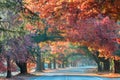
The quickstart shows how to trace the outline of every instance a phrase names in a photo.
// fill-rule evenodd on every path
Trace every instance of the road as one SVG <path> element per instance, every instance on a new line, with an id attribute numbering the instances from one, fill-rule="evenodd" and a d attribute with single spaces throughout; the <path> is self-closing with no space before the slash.
<path id="1" fill-rule="evenodd" d="M 42 76 L 40 77 L 36 77 L 29 79 L 32 80 L 120 80 L 120 78 L 104 78 L 100 77 L 88 76 Z"/>
<path id="2" fill-rule="evenodd" d="M 78 68 L 69 68 L 65 69 L 55 70 L 51 72 L 44 73 L 40 74 L 43 76 L 33 77 L 28 80 L 120 80 L 120 78 L 106 78 L 94 76 L 78 75 L 81 74 L 85 74 L 85 72 L 89 69 L 91 69 L 91 66 L 90 68 L 88 67 L 80 67 Z"/>

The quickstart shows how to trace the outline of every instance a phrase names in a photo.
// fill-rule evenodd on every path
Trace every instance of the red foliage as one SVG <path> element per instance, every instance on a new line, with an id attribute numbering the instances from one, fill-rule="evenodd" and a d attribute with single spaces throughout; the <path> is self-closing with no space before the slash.
<path id="1" fill-rule="evenodd" d="M 0 73 L 5 72 L 7 71 L 7 65 L 5 61 L 0 61 Z M 9 68 L 8 69 L 10 69 L 12 72 L 17 71 L 17 65 L 16 67 L 15 63 L 11 63 L 11 67 Z"/>
<path id="2" fill-rule="evenodd" d="M 91 48 L 93 48 L 97 50 L 102 50 L 101 53 L 106 56 L 106 55 L 110 54 L 116 50 L 117 48 L 116 43 L 115 45 L 116 41 L 115 43 L 114 39 L 117 39 L 117 35 L 116 30 L 119 28 L 117 24 L 112 20 L 111 20 L 107 17 L 99 19 L 92 19 L 94 18 L 83 20 L 83 21 L 81 20 L 77 26 L 72 28 L 73 29 L 70 29 L 67 31 L 68 35 L 67 35 L 70 41 L 77 42 L 75 41 L 79 42 L 83 43 L 82 44 L 87 46 Z"/>
<path id="3" fill-rule="evenodd" d="M 3 62 L 0 61 L 0 73 L 5 72 L 7 68 L 5 66 L 3 63 Z"/>

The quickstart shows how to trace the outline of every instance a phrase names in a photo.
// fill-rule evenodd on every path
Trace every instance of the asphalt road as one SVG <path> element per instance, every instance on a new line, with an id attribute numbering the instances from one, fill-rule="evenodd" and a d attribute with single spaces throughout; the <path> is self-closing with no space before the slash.
<path id="1" fill-rule="evenodd" d="M 105 78 L 92 76 L 43 76 L 39 77 L 34 77 L 29 80 L 120 80 L 120 78 Z"/>
<path id="2" fill-rule="evenodd" d="M 70 68 L 59 70 L 51 71 L 53 72 L 44 73 L 40 74 L 43 76 L 37 77 L 33 77 L 28 80 L 120 80 L 120 78 L 106 78 L 94 76 L 90 76 L 78 75 L 76 74 L 83 74 L 89 69 L 93 67 L 81 67 L 79 68 Z"/>

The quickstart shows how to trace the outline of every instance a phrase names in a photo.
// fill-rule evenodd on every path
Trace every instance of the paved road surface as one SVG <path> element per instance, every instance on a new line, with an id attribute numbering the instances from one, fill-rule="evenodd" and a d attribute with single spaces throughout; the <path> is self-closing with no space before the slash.
<path id="1" fill-rule="evenodd" d="M 29 79 L 32 80 L 120 80 L 120 78 L 104 78 L 100 77 L 88 76 L 42 76 L 40 77 L 36 77 Z"/>
<path id="2" fill-rule="evenodd" d="M 94 76 L 87 76 L 79 75 L 77 74 L 82 74 L 86 72 L 89 68 L 93 68 L 91 67 L 82 67 L 78 68 L 69 68 L 60 70 L 56 70 L 52 72 L 44 73 L 40 74 L 43 76 L 37 77 L 33 77 L 28 80 L 120 80 L 120 78 L 106 78 Z"/>

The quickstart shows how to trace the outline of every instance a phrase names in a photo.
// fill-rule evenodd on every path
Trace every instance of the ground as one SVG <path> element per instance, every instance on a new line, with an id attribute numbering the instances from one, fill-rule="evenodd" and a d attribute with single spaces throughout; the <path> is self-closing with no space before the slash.
<path id="1" fill-rule="evenodd" d="M 0 80 L 60 80 L 58 79 L 65 80 L 75 80 L 83 78 L 85 80 L 92 80 L 94 78 L 95 78 L 94 80 L 114 80 L 112 79 L 116 80 L 120 80 L 120 74 L 109 73 L 105 72 L 98 73 L 96 70 L 96 68 L 86 67 L 80 67 L 76 68 L 72 67 L 70 68 L 60 69 L 50 70 L 48 69 L 43 72 L 32 72 L 32 74 L 24 75 L 19 75 L 15 76 L 10 79 L 1 78 Z"/>

